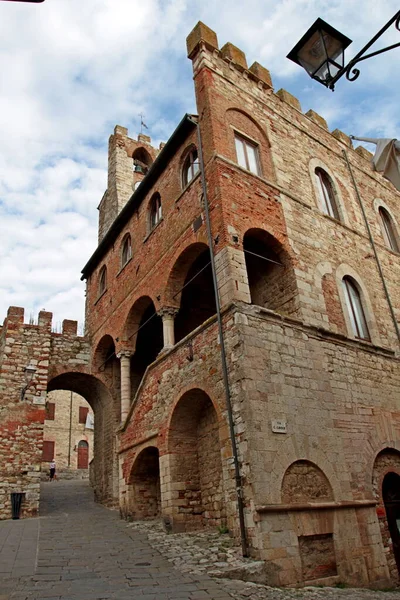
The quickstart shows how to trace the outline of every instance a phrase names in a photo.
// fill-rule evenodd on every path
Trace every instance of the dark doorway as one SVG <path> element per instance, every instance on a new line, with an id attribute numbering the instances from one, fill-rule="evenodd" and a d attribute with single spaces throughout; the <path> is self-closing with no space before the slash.
<path id="1" fill-rule="evenodd" d="M 384 502 L 389 530 L 392 542 L 394 555 L 398 571 L 400 575 L 400 476 L 393 472 L 391 472 L 385 475 L 382 486 L 382 494 Z"/>

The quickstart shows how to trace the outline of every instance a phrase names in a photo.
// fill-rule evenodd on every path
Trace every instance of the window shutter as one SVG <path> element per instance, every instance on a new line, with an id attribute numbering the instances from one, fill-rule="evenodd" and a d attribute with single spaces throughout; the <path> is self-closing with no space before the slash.
<path id="1" fill-rule="evenodd" d="M 81 424 L 85 424 L 86 422 L 87 415 L 89 411 L 90 410 L 86 407 L 79 407 L 79 423 Z"/>
<path id="2" fill-rule="evenodd" d="M 53 403 L 49 402 L 48 404 L 47 402 L 46 415 L 46 420 L 54 420 L 55 418 L 55 403 Z"/>
<path id="3" fill-rule="evenodd" d="M 55 442 L 53 441 L 43 441 L 43 445 L 42 458 L 43 461 L 48 462 L 52 461 L 54 457 L 54 452 Z"/>

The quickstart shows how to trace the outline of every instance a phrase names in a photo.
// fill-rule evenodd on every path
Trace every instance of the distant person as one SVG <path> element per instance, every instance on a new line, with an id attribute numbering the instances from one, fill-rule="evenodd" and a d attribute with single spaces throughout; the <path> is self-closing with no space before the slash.
<path id="1" fill-rule="evenodd" d="M 50 481 L 54 481 L 52 480 L 56 479 L 56 464 L 54 459 L 50 462 L 49 469 L 50 469 L 49 476 Z"/>

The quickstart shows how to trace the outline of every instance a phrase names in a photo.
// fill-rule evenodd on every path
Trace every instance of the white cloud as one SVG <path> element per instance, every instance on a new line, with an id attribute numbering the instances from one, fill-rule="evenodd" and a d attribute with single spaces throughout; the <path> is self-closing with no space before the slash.
<path id="1" fill-rule="evenodd" d="M 204 1 L 200 3 L 184 0 L 46 0 L 41 5 L 0 1 L 0 222 L 0 314 L 4 315 L 9 305 L 26 306 L 26 316 L 43 308 L 54 312 L 55 323 L 67 318 L 84 319 L 84 285 L 79 281 L 81 269 L 97 244 L 97 206 L 107 185 L 107 142 L 116 122 L 127 127 L 133 136 L 139 129 L 139 113 L 143 112 L 155 144 L 167 139 L 185 112 L 195 111 L 190 62 L 186 58 L 185 38 L 199 19 L 218 32 L 220 47 L 229 40 L 246 52 L 249 64 L 256 60 L 270 69 L 276 88 L 285 87 L 300 98 L 304 109 L 312 108 L 326 117 L 331 127 L 360 135 L 395 135 L 399 125 L 395 80 L 398 56 L 396 50 L 362 65 L 360 78 L 355 84 L 342 80 L 334 94 L 307 79 L 303 72 L 284 57 L 318 15 L 354 39 L 353 46 L 357 51 L 398 8 L 396 0 L 367 0 L 363 2 L 294 0 L 247 0 L 245 5 L 238 0 Z M 396 32 L 390 31 L 387 44 L 397 42 Z"/>

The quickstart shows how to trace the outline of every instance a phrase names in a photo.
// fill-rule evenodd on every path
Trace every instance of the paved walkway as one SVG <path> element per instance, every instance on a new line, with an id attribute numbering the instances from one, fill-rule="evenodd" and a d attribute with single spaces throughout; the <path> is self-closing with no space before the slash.
<path id="1" fill-rule="evenodd" d="M 5 571 L 0 575 L 0 600 L 178 600 L 182 599 L 193 600 L 231 600 L 231 596 L 216 582 L 204 575 L 196 576 L 180 573 L 156 550 L 151 547 L 145 534 L 133 531 L 119 517 L 118 513 L 94 503 L 90 489 L 86 482 L 61 481 L 42 484 L 41 519 L 35 519 L 35 523 L 39 523 L 39 546 L 36 571 L 33 575 L 31 570 L 36 557 L 36 542 L 32 548 L 35 525 L 28 526 L 27 521 L 10 521 L 0 524 L 0 539 L 4 540 Z M 7 538 L 13 543 L 12 558 L 7 558 Z M 29 542 L 23 538 L 24 531 L 29 531 Z"/>
<path id="2" fill-rule="evenodd" d="M 93 502 L 93 496 L 86 481 L 61 481 L 43 484 L 40 519 L 0 522 L 0 600 L 208 600 L 326 600 L 400 600 L 399 592 L 377 592 L 365 590 L 309 587 L 309 588 L 285 590 L 236 581 L 211 579 L 205 573 L 187 572 L 173 566 L 178 539 L 173 542 L 175 551 L 148 535 L 146 531 L 120 520 L 117 512 L 109 510 Z M 181 555 L 188 555 L 188 549 L 184 544 Z"/>

